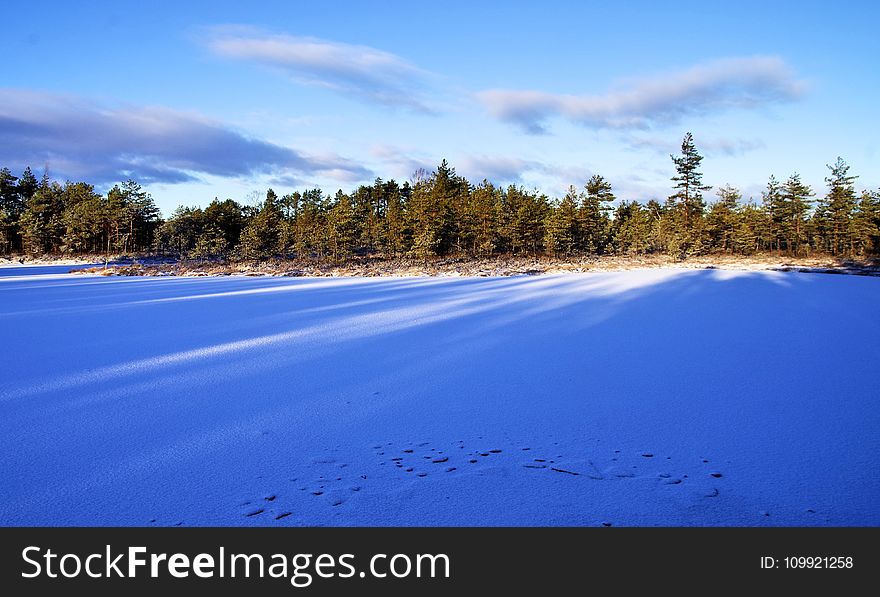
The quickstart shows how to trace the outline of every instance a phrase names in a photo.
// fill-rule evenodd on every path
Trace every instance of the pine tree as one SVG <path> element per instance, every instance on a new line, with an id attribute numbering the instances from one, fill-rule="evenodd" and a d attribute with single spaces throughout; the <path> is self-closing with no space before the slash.
<path id="1" fill-rule="evenodd" d="M 501 191 L 486 179 L 472 191 L 467 211 L 470 245 L 470 253 L 475 256 L 482 257 L 488 256 L 495 252 L 499 245 L 499 225 L 501 200 L 500 199 Z"/>
<path id="2" fill-rule="evenodd" d="M 580 214 L 582 234 L 579 243 L 586 252 L 592 254 L 602 253 L 608 240 L 609 228 L 609 221 L 608 212 L 612 209 L 611 204 L 615 199 L 611 184 L 600 175 L 593 175 L 585 185 L 586 194 L 583 196 L 580 208 Z"/>
<path id="3" fill-rule="evenodd" d="M 277 203 L 277 196 L 273 190 L 269 189 L 258 213 L 246 226 L 241 234 L 240 249 L 242 257 L 246 259 L 264 259 L 278 254 L 281 217 L 281 212 Z"/>
<path id="4" fill-rule="evenodd" d="M 773 245 L 779 255 L 784 243 L 788 243 L 791 231 L 791 211 L 789 203 L 782 192 L 782 187 L 775 177 L 771 175 L 766 188 L 762 193 L 762 200 L 763 206 L 769 217 L 774 241 Z"/>
<path id="5" fill-rule="evenodd" d="M 324 229 L 326 224 L 325 211 L 325 202 L 321 190 L 316 188 L 302 192 L 299 213 L 295 221 L 294 232 L 294 250 L 300 258 L 313 256 L 322 257 L 325 250 L 325 238 Z"/>
<path id="6" fill-rule="evenodd" d="M 674 188 L 679 190 L 671 196 L 678 200 L 683 207 L 685 228 L 689 230 L 696 219 L 702 216 L 705 206 L 702 196 L 702 191 L 710 190 L 711 186 L 702 184 L 702 174 L 699 168 L 703 158 L 698 152 L 695 146 L 692 133 L 688 132 L 683 139 L 681 145 L 681 156 L 670 156 L 678 174 L 670 179 L 675 182 Z"/>
<path id="7" fill-rule="evenodd" d="M 129 179 L 121 184 L 119 189 L 123 202 L 123 226 L 127 229 L 121 250 L 125 252 L 130 249 L 137 251 L 141 251 L 151 246 L 153 242 L 154 233 L 160 217 L 160 213 L 151 195 L 143 189 L 141 185 L 133 180 Z"/>
<path id="8" fill-rule="evenodd" d="M 825 232 L 827 238 L 826 246 L 832 255 L 836 255 L 846 252 L 853 253 L 854 247 L 851 227 L 853 214 L 856 207 L 856 197 L 854 182 L 859 177 L 848 175 L 849 167 L 839 156 L 834 165 L 826 166 L 831 170 L 831 174 L 825 180 L 829 188 L 824 198 L 820 199 L 817 210 L 818 224 L 821 230 Z"/>
<path id="9" fill-rule="evenodd" d="M 853 235 L 857 253 L 862 255 L 875 254 L 880 254 L 880 190 L 873 192 L 866 190 L 862 192 L 853 219 Z"/>
<path id="10" fill-rule="evenodd" d="M 381 241 L 380 218 L 384 216 L 383 210 L 379 208 L 383 191 L 383 181 L 378 177 L 372 187 L 362 185 L 355 190 L 350 199 L 352 210 L 352 222 L 358 222 L 358 244 L 367 252 L 371 253 L 376 251 L 380 245 Z"/>
<path id="11" fill-rule="evenodd" d="M 14 176 L 8 168 L 1 168 L 0 173 L 0 253 L 7 253 L 11 252 L 18 236 L 18 220 L 24 208 L 23 202 L 19 196 L 18 178 Z"/>
<path id="12" fill-rule="evenodd" d="M 740 191 L 728 184 L 718 190 L 718 201 L 713 203 L 706 218 L 706 226 L 711 248 L 727 253 L 734 251 L 734 237 L 739 221 L 739 202 L 743 199 Z"/>
<path id="13" fill-rule="evenodd" d="M 545 233 L 544 226 L 549 209 L 548 197 L 511 185 L 502 196 L 500 229 L 501 243 L 504 251 L 517 255 L 529 254 L 535 256 L 542 250 Z"/>
<path id="14" fill-rule="evenodd" d="M 413 186 L 409 208 L 407 212 L 408 224 L 412 231 L 412 241 L 411 252 L 413 256 L 425 260 L 433 256 L 439 255 L 442 249 L 444 224 L 446 218 L 444 207 L 435 202 L 431 190 L 431 185 L 428 181 L 420 180 Z"/>
<path id="15" fill-rule="evenodd" d="M 635 201 L 631 202 L 622 201 L 616 210 L 612 225 L 613 230 L 612 234 L 615 250 L 622 254 L 644 254 L 650 250 L 651 227 L 651 216 L 650 211 Z"/>
<path id="16" fill-rule="evenodd" d="M 467 184 L 444 159 L 429 178 L 420 180 L 414 185 L 409 208 L 407 212 L 413 236 L 412 253 L 417 257 L 424 259 L 434 256 L 447 254 L 453 249 L 460 249 L 461 242 L 458 236 L 456 213 L 458 204 L 463 202 L 461 196 L 467 193 Z"/>
<path id="17" fill-rule="evenodd" d="M 38 188 L 29 199 L 25 210 L 20 219 L 20 225 L 24 251 L 31 254 L 48 254 L 56 252 L 60 248 L 61 240 L 64 231 L 62 194 L 63 188 L 58 184 L 49 180 L 45 175 Z"/>
<path id="18" fill-rule="evenodd" d="M 357 238 L 355 211 L 352 200 L 349 196 L 339 191 L 334 199 L 334 203 L 327 213 L 327 224 L 329 249 L 333 260 L 337 263 L 350 257 L 355 246 Z"/>
<path id="19" fill-rule="evenodd" d="M 103 224 L 106 211 L 105 205 L 106 200 L 96 193 L 91 185 L 84 183 L 67 183 L 63 189 L 61 199 L 64 206 L 62 216 L 64 228 L 60 249 L 64 252 L 72 253 L 97 252 L 102 249 L 102 238 Z"/>
<path id="20" fill-rule="evenodd" d="M 797 256 L 803 246 L 809 247 L 806 227 L 807 217 L 813 202 L 811 198 L 814 194 L 809 185 L 803 183 L 798 173 L 793 173 L 782 187 L 780 192 L 783 204 L 786 205 L 788 222 L 788 250 Z"/>
<path id="21" fill-rule="evenodd" d="M 762 209 L 750 201 L 739 209 L 738 225 L 734 233 L 733 242 L 738 254 L 749 255 L 769 249 L 772 245 L 772 224 L 766 210 Z"/>
<path id="22" fill-rule="evenodd" d="M 406 205 L 411 192 L 408 182 L 404 183 L 403 187 L 399 187 L 395 181 L 389 181 L 386 196 L 386 201 L 383 250 L 386 255 L 397 257 L 409 250 L 411 232 L 407 226 Z"/>
<path id="23" fill-rule="evenodd" d="M 202 211 L 203 227 L 210 239 L 197 248 L 197 256 L 218 258 L 229 256 L 240 239 L 244 224 L 241 205 L 231 199 L 220 201 L 216 198 Z"/>
<path id="24" fill-rule="evenodd" d="M 544 242 L 545 249 L 553 256 L 570 256 L 575 252 L 580 234 L 580 225 L 578 215 L 578 206 L 577 193 L 575 187 L 570 187 L 568 192 L 559 204 L 551 209 L 546 219 Z"/>
<path id="25" fill-rule="evenodd" d="M 30 167 L 26 167 L 18 181 L 18 191 L 22 207 L 31 199 L 38 189 L 40 185 L 40 183 L 32 172 Z"/>
<path id="26" fill-rule="evenodd" d="M 158 248 L 164 251 L 169 251 L 181 258 L 201 256 L 201 252 L 196 249 L 205 230 L 203 214 L 201 208 L 179 206 L 168 220 L 160 224 L 158 228 L 155 241 Z M 207 243 L 202 243 L 201 251 Z"/>

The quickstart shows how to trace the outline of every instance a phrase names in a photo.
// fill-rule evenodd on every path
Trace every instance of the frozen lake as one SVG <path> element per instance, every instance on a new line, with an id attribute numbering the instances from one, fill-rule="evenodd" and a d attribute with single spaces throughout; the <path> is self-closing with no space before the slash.
<path id="1" fill-rule="evenodd" d="M 876 377 L 880 366 L 880 278 L 792 273 L 665 270 L 511 278 L 110 278 L 64 274 L 71 266 L 0 268 L 0 525 L 880 525 L 880 391 Z"/>

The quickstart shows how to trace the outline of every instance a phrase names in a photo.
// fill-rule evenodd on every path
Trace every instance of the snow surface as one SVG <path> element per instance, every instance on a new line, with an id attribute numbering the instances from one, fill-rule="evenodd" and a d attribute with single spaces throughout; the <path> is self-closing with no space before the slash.
<path id="1" fill-rule="evenodd" d="M 110 278 L 64 274 L 65 268 L 37 267 L 0 270 L 0 525 L 880 525 L 880 408 L 878 393 L 880 278 L 792 273 L 666 270 L 508 278 Z"/>

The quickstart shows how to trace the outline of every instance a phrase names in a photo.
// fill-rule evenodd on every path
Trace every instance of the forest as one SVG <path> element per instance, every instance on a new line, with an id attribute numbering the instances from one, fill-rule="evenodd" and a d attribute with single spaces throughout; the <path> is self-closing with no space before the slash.
<path id="1" fill-rule="evenodd" d="M 340 262 L 355 256 L 425 259 L 441 256 L 488 257 L 507 255 L 562 257 L 659 253 L 682 259 L 692 256 L 717 253 L 744 255 L 767 253 L 795 256 L 824 255 L 866 259 L 880 254 L 880 190 L 857 193 L 849 166 L 840 158 L 827 167 L 826 190 L 817 193 L 794 172 L 783 181 L 771 176 L 758 202 L 744 199 L 740 190 L 728 184 L 716 189 L 711 202 L 706 197 L 713 188 L 702 183 L 701 156 L 690 133 L 684 135 L 679 155 L 672 155 L 671 193 L 663 202 L 653 199 L 645 203 L 618 198 L 610 182 L 596 173 L 580 189 L 572 186 L 561 200 L 514 184 L 503 189 L 486 180 L 473 185 L 444 160 L 433 172 L 418 171 L 404 184 L 380 178 L 349 193 L 325 194 L 318 188 L 278 196 L 271 188 L 257 205 L 244 205 L 231 199 L 214 200 L 206 207 L 180 207 L 164 220 L 150 195 L 133 179 L 116 185 L 103 195 L 87 182 L 55 182 L 46 174 L 39 181 L 29 167 L 18 177 L 7 168 L 0 169 L 0 255 L 161 255 L 182 259 L 249 260 L 300 258 Z"/>

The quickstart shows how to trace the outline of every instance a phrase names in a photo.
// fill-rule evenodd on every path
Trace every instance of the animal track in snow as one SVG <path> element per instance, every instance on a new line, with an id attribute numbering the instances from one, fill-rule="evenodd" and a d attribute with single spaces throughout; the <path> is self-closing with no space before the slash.
<path id="1" fill-rule="evenodd" d="M 304 520 L 296 514 L 304 510 L 308 521 L 325 507 L 328 517 L 335 510 L 349 508 L 351 499 L 357 501 L 373 487 L 384 493 L 394 490 L 396 484 L 413 483 L 415 487 L 423 487 L 421 480 L 440 473 L 456 478 L 474 475 L 547 475 L 561 484 L 603 482 L 654 484 L 660 490 L 691 497 L 695 500 L 717 498 L 721 495 L 725 476 L 722 471 L 704 468 L 699 472 L 677 462 L 678 458 L 652 450 L 604 450 L 590 441 L 573 450 L 571 445 L 548 444 L 542 447 L 504 439 L 486 437 L 475 441 L 459 440 L 446 444 L 429 441 L 375 442 L 366 446 L 367 455 L 372 452 L 374 460 L 341 460 L 334 449 L 306 461 L 286 480 L 295 484 L 293 493 L 286 495 L 284 491 L 267 491 L 239 503 L 240 515 L 260 525 L 272 520 L 282 524 Z M 700 455 L 691 460 L 702 468 L 710 462 L 709 458 Z M 692 493 L 677 493 L 690 486 Z"/>

